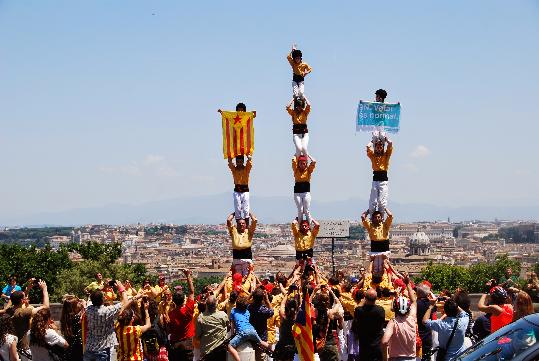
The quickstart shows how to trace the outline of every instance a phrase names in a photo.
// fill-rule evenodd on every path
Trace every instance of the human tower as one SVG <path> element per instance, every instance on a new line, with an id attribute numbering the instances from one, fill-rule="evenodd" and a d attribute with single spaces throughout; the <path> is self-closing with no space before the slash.
<path id="1" fill-rule="evenodd" d="M 234 181 L 233 199 L 234 211 L 227 217 L 227 225 L 231 239 L 233 256 L 232 267 L 233 273 L 245 276 L 253 269 L 252 240 L 257 222 L 255 215 L 251 212 L 249 194 L 249 176 L 253 165 L 252 158 L 254 139 L 254 129 L 253 125 L 256 111 L 247 111 L 246 104 L 238 103 L 234 111 L 217 110 L 222 115 L 223 135 L 223 154 L 226 159 Z M 305 95 L 304 88 L 305 77 L 313 70 L 302 58 L 302 52 L 293 45 L 287 59 L 292 69 L 292 98 L 285 108 L 292 120 L 292 135 L 295 151 L 291 163 L 294 180 L 293 196 L 297 209 L 297 217 L 292 221 L 291 226 L 296 253 L 296 262 L 302 267 L 312 265 L 314 244 L 320 225 L 313 217 L 310 211 L 311 196 L 310 181 L 316 166 L 316 159 L 308 152 L 309 134 L 307 122 L 311 109 L 311 103 Z M 361 216 L 363 225 L 368 232 L 371 243 L 372 278 L 381 277 L 388 266 L 389 244 L 389 230 L 393 216 L 387 207 L 388 199 L 388 171 L 390 158 L 393 150 L 393 144 L 381 127 L 373 131 L 372 139 L 365 149 L 372 164 L 373 178 L 368 208 Z M 388 93 L 380 88 L 376 93 L 376 102 L 383 104 Z"/>

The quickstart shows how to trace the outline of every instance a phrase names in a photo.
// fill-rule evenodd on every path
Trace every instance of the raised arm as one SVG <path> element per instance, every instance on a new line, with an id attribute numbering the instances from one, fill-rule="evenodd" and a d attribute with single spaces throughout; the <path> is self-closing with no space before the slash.
<path id="1" fill-rule="evenodd" d="M 431 297 L 429 294 L 429 300 L 430 304 L 428 308 L 423 317 L 422 322 L 425 326 L 427 322 L 431 317 L 432 310 L 436 307 L 436 299 Z"/>
<path id="2" fill-rule="evenodd" d="M 251 212 L 249 214 L 251 221 L 249 226 L 249 230 L 250 236 L 252 236 L 254 235 L 257 224 L 257 219 L 255 215 Z"/>
<path id="3" fill-rule="evenodd" d="M 391 211 L 387 208 L 385 208 L 385 212 L 387 215 L 387 217 L 392 219 L 393 217 L 393 215 Z"/>
<path id="4" fill-rule="evenodd" d="M 149 303 L 150 302 L 146 301 L 143 303 L 144 309 L 145 323 L 142 327 L 141 325 L 141 330 L 143 333 L 150 329 L 151 327 L 151 322 L 148 309 L 149 309 Z"/>
<path id="5" fill-rule="evenodd" d="M 227 218 L 226 222 L 228 227 L 232 227 L 233 226 L 233 222 L 235 215 L 235 213 L 231 213 Z"/>
<path id="6" fill-rule="evenodd" d="M 404 272 L 404 278 L 403 280 L 407 287 L 408 295 L 410 300 L 412 304 L 415 304 L 417 301 L 417 297 L 415 293 L 412 288 L 409 276 L 407 272 Z"/>
<path id="7" fill-rule="evenodd" d="M 292 98 L 286 106 L 285 108 L 286 110 L 290 110 L 292 107 L 293 101 L 294 103 L 294 98 Z"/>
<path id="8" fill-rule="evenodd" d="M 194 300 L 194 289 L 192 275 L 191 271 L 187 269 L 184 269 L 183 271 L 187 279 L 189 291 L 188 297 L 190 300 Z"/>
<path id="9" fill-rule="evenodd" d="M 485 301 L 486 301 L 487 294 L 483 294 L 480 299 L 478 303 L 478 309 L 483 312 L 488 313 L 490 313 L 496 316 L 502 313 L 504 311 L 503 310 L 500 306 L 496 305 L 489 305 L 487 306 Z"/>
<path id="10" fill-rule="evenodd" d="M 39 286 L 42 290 L 43 296 L 43 302 L 42 306 L 37 307 L 33 308 L 32 313 L 32 315 L 36 315 L 39 310 L 43 309 L 47 309 L 50 307 L 49 300 L 49 296 L 46 282 L 44 281 L 39 281 Z"/>

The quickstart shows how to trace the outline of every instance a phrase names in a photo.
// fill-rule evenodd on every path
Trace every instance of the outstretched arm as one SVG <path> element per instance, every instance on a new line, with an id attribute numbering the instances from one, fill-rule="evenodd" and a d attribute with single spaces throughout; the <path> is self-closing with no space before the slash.
<path id="1" fill-rule="evenodd" d="M 503 310 L 500 306 L 496 305 L 489 305 L 487 306 L 485 302 L 486 300 L 487 294 L 483 294 L 480 299 L 478 303 L 478 309 L 481 311 L 486 313 L 490 313 L 496 316 L 502 313 L 504 311 Z"/>
<path id="2" fill-rule="evenodd" d="M 187 269 L 182 270 L 187 278 L 187 279 L 189 291 L 188 298 L 192 300 L 194 300 L 194 289 L 192 275 L 191 271 Z"/>
<path id="3" fill-rule="evenodd" d="M 227 218 L 227 225 L 228 227 L 232 227 L 233 225 L 233 221 L 235 214 L 236 213 L 231 213 Z"/>
<path id="4" fill-rule="evenodd" d="M 254 235 L 257 223 L 257 219 L 255 215 L 251 212 L 249 214 L 251 221 L 249 227 L 249 232 L 251 236 Z"/>

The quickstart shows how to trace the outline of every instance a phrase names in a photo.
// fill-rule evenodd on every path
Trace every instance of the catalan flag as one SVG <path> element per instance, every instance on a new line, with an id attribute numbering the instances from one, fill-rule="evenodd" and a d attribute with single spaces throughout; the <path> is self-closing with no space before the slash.
<path id="1" fill-rule="evenodd" d="M 239 155 L 252 155 L 254 148 L 254 112 L 241 112 L 221 111 L 222 118 L 223 148 L 223 155 L 225 159 L 233 158 Z"/>
<path id="2" fill-rule="evenodd" d="M 305 292 L 300 310 L 297 315 L 293 328 L 293 334 L 300 361 L 314 361 L 314 347 L 312 330 L 311 307 L 309 296 L 308 292 Z"/>

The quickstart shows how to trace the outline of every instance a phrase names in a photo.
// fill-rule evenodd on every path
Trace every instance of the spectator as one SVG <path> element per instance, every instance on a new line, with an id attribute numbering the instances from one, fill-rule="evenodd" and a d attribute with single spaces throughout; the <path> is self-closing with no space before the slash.
<path id="1" fill-rule="evenodd" d="M 475 341 L 477 342 L 483 339 L 489 335 L 490 335 L 491 323 L 490 319 L 491 315 L 490 313 L 485 313 L 477 318 L 474 323 L 473 326 L 472 331 L 474 338 Z"/>
<path id="2" fill-rule="evenodd" d="M 169 355 L 171 361 L 191 361 L 193 358 L 193 337 L 195 332 L 193 318 L 195 309 L 194 294 L 194 290 L 192 276 L 190 270 L 182 270 L 187 278 L 189 293 L 186 299 L 184 292 L 178 292 L 173 295 L 173 301 L 176 307 L 169 312 L 169 320 L 168 329 L 171 348 Z"/>
<path id="3" fill-rule="evenodd" d="M 513 322 L 521 318 L 534 313 L 533 305 L 531 298 L 527 293 L 523 291 L 519 291 L 516 296 L 514 311 L 513 316 Z"/>
<path id="4" fill-rule="evenodd" d="M 32 357 L 32 360 L 39 361 L 51 361 L 55 360 L 51 357 L 50 353 L 56 354 L 57 356 L 64 357 L 64 350 L 68 348 L 69 346 L 66 340 L 58 334 L 55 323 L 51 319 L 51 314 L 49 308 L 44 308 L 37 312 L 33 319 L 30 334 L 30 341 Z"/>
<path id="5" fill-rule="evenodd" d="M 377 294 L 375 290 L 371 288 L 366 292 L 364 305 L 356 308 L 352 328 L 353 332 L 357 336 L 359 343 L 360 360 L 366 360 L 377 361 L 382 360 L 381 339 L 383 335 L 383 331 L 385 320 L 385 314 L 384 309 L 380 306 L 376 305 Z"/>
<path id="6" fill-rule="evenodd" d="M 315 291 L 313 294 L 313 299 L 315 303 L 316 313 L 316 320 L 313 326 L 313 337 L 316 341 L 316 346 L 315 350 L 318 354 L 321 360 L 333 361 L 337 361 L 339 356 L 339 351 L 337 347 L 337 337 L 338 330 L 343 328 L 343 315 L 342 306 L 330 287 L 322 285 L 320 289 L 321 291 L 317 296 Z M 333 300 L 333 305 L 330 304 Z"/>
<path id="7" fill-rule="evenodd" d="M 89 295 L 95 291 L 99 289 L 99 290 L 103 290 L 104 284 L 103 278 L 101 273 L 96 273 L 95 278 L 96 280 L 90 283 L 84 290 L 87 295 Z"/>
<path id="8" fill-rule="evenodd" d="M 158 283 L 153 289 L 155 295 L 155 299 L 157 303 L 161 302 L 162 299 L 165 291 L 169 290 L 169 288 L 167 284 L 166 286 L 165 279 L 166 281 L 164 274 L 160 274 L 159 276 Z"/>
<path id="9" fill-rule="evenodd" d="M 163 328 L 159 324 L 159 317 L 158 304 L 152 298 L 148 299 L 148 307 L 147 307 L 151 325 L 150 329 L 142 334 L 143 357 L 145 361 L 158 361 L 161 352 L 166 354 L 168 359 L 168 353 L 166 349 L 167 339 L 166 333 Z"/>
<path id="10" fill-rule="evenodd" d="M 85 349 L 83 361 L 108 361 L 110 358 L 110 353 L 111 347 L 118 345 L 117 340 L 115 335 L 114 322 L 117 318 L 119 314 L 128 304 L 128 300 L 123 285 L 120 281 L 116 281 L 118 291 L 121 296 L 121 303 L 108 306 L 104 306 L 104 293 L 99 289 L 95 290 L 90 296 L 91 304 L 86 308 L 87 334 Z"/>
<path id="11" fill-rule="evenodd" d="M 3 289 L 1 294 L 1 298 L 7 302 L 9 302 L 11 294 L 14 292 L 18 291 L 22 291 L 21 287 L 17 284 L 17 278 L 14 276 L 12 276 L 8 278 L 8 283 Z"/>
<path id="12" fill-rule="evenodd" d="M 517 284 L 518 278 L 517 276 L 513 274 L 513 271 L 511 267 L 507 267 L 505 274 L 505 277 L 500 278 L 499 283 L 501 287 L 508 289 L 506 288 L 515 287 Z"/>
<path id="13" fill-rule="evenodd" d="M 137 290 L 133 287 L 130 281 L 131 280 L 126 279 L 124 282 L 125 291 L 128 298 L 131 298 L 137 295 Z"/>
<path id="14" fill-rule="evenodd" d="M 116 335 L 119 342 L 117 357 L 117 361 L 142 360 L 143 354 L 141 339 L 143 333 L 150 329 L 151 325 L 148 309 L 148 300 L 143 301 L 144 311 L 144 318 L 145 322 L 143 326 L 134 325 L 135 315 L 132 308 L 129 308 L 131 302 L 139 297 L 135 297 L 127 302 L 118 316 L 118 320 L 115 327 Z"/>
<path id="15" fill-rule="evenodd" d="M 243 343 L 247 341 L 252 341 L 259 345 L 267 349 L 269 345 L 260 338 L 252 324 L 249 322 L 250 314 L 248 308 L 248 298 L 244 296 L 241 296 L 237 299 L 235 308 L 231 311 L 232 329 L 236 332 L 229 344 L 228 349 L 235 361 L 240 361 L 240 358 L 236 348 Z"/>
<path id="16" fill-rule="evenodd" d="M 0 316 L 0 358 L 5 361 L 20 361 L 17 351 L 17 338 L 14 334 L 13 325 L 11 321 L 11 317 L 5 313 Z"/>
<path id="17" fill-rule="evenodd" d="M 430 302 L 428 297 L 431 293 L 431 287 L 428 281 L 424 281 L 417 285 L 416 289 L 417 295 L 417 317 L 418 333 L 422 343 L 422 361 L 430 360 L 430 355 L 432 348 L 432 331 L 424 325 L 422 321 L 423 317 L 430 306 Z M 435 319 L 435 311 L 431 315 L 430 319 Z"/>
<path id="18" fill-rule="evenodd" d="M 464 311 L 468 316 L 469 320 L 468 325 L 465 336 L 464 346 L 467 348 L 473 345 L 473 341 L 472 343 L 473 334 L 472 330 L 473 326 L 473 317 L 471 309 L 470 311 L 470 306 L 471 302 L 467 292 L 460 288 L 455 291 L 453 298 L 460 309 Z"/>
<path id="19" fill-rule="evenodd" d="M 287 298 L 286 295 L 286 291 L 280 282 L 279 286 L 283 295 L 285 295 L 282 299 L 279 309 L 279 314 L 281 321 L 279 332 L 279 339 L 275 347 L 275 350 L 273 354 L 273 359 L 276 361 L 292 361 L 296 352 L 296 348 L 292 329 L 297 313 L 299 309 L 297 300 L 293 298 Z"/>
<path id="20" fill-rule="evenodd" d="M 104 302 L 107 304 L 112 304 L 115 300 L 116 302 L 117 297 L 116 293 L 114 291 L 113 287 L 114 281 L 108 279 L 106 283 L 104 285 L 102 289 L 102 290 L 104 297 Z M 124 291 L 125 293 L 125 288 Z"/>
<path id="21" fill-rule="evenodd" d="M 492 333 L 505 326 L 513 321 L 513 309 L 512 304 L 508 303 L 509 297 L 507 291 L 500 286 L 495 286 L 490 291 L 490 301 L 488 306 L 485 302 L 487 295 L 483 293 L 478 303 L 478 309 L 483 312 L 491 314 L 490 320 L 491 322 L 491 333 Z"/>
<path id="22" fill-rule="evenodd" d="M 36 315 L 41 310 L 49 308 L 49 297 L 46 283 L 42 280 L 37 283 L 42 290 L 43 298 L 43 304 L 38 307 L 34 307 L 28 304 L 28 300 L 24 292 L 20 291 L 13 292 L 11 295 L 12 306 L 6 310 L 6 313 L 11 316 L 11 318 L 15 334 L 18 340 L 18 350 L 22 353 L 30 353 L 29 341 L 27 335 L 30 328 L 32 317 Z M 27 290 L 32 289 L 35 279 L 31 279 L 28 284 Z"/>
<path id="23" fill-rule="evenodd" d="M 84 313 L 85 306 L 85 302 L 72 295 L 64 296 L 64 298 L 60 322 L 62 335 L 66 340 L 69 346 L 65 351 L 65 360 L 80 361 L 83 359 L 82 332 L 82 317 Z"/>
<path id="24" fill-rule="evenodd" d="M 261 340 L 267 342 L 268 340 L 267 323 L 268 319 L 272 317 L 274 313 L 269 300 L 267 292 L 261 287 L 255 289 L 252 295 L 252 303 L 248 307 L 249 315 L 250 313 L 249 321 L 255 329 Z M 257 348 L 255 355 L 256 361 L 265 361 L 268 357 Z"/>
<path id="25" fill-rule="evenodd" d="M 159 303 L 158 308 L 159 322 L 159 326 L 163 328 L 164 330 L 167 327 L 169 320 L 168 316 L 170 311 L 176 307 L 172 299 L 173 298 L 172 293 L 169 289 L 164 292 L 164 296 L 161 302 Z"/>
<path id="26" fill-rule="evenodd" d="M 438 332 L 439 347 L 438 352 L 437 359 L 450 360 L 460 352 L 464 350 L 464 339 L 469 320 L 468 316 L 465 312 L 461 310 L 453 299 L 447 299 L 444 303 L 444 310 L 446 317 L 439 320 L 430 320 L 432 310 L 436 308 L 436 298 L 429 298 L 430 305 L 423 317 L 422 321 L 425 326 L 431 330 Z"/>
<path id="27" fill-rule="evenodd" d="M 408 297 L 402 296 L 395 298 L 393 305 L 393 309 L 395 313 L 395 318 L 390 321 L 387 326 L 381 342 L 384 348 L 389 346 L 388 356 L 390 361 L 415 361 L 416 357 L 416 340 L 417 318 L 417 310 L 416 297 L 411 285 L 409 277 L 406 273 L 403 280 L 407 288 Z"/>
<path id="28" fill-rule="evenodd" d="M 205 361 L 225 361 L 227 352 L 225 344 L 224 345 L 227 335 L 228 315 L 223 311 L 217 311 L 217 298 L 213 295 L 209 295 L 206 300 L 206 310 L 198 316 L 196 324 L 195 337 L 200 340 L 201 355 L 203 356 Z"/>

